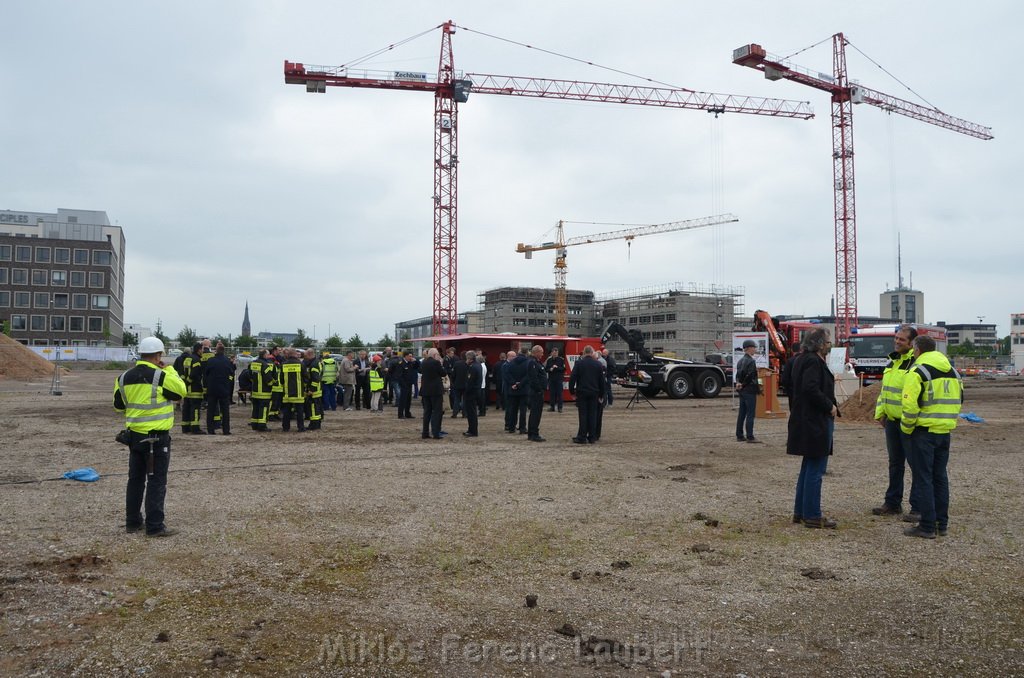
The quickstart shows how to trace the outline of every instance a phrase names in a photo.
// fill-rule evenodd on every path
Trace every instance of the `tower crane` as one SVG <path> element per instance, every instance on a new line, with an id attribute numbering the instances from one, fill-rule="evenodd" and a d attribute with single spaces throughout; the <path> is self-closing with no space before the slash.
<path id="1" fill-rule="evenodd" d="M 527 77 L 458 73 L 454 67 L 452 36 L 458 27 L 450 20 L 441 25 L 441 47 L 437 75 L 407 71 L 353 71 L 345 66 L 329 67 L 284 61 L 285 84 L 304 85 L 308 93 L 324 93 L 329 86 L 426 92 L 434 94 L 434 208 L 432 332 L 434 336 L 456 333 L 457 325 L 457 221 L 458 104 L 467 102 L 471 91 L 478 93 L 702 110 L 717 115 L 727 112 L 804 119 L 814 117 L 808 102 L 701 92 L 683 88 L 661 88 Z"/>
<path id="2" fill-rule="evenodd" d="M 853 135 L 853 104 L 865 103 L 891 113 L 895 113 L 983 140 L 992 140 L 991 128 L 949 115 L 933 107 L 917 104 L 852 83 L 847 79 L 846 48 L 848 42 L 841 32 L 832 36 L 833 48 L 833 75 L 813 72 L 790 63 L 785 59 L 769 54 L 759 44 L 748 44 L 733 51 L 733 63 L 762 71 L 768 80 L 786 79 L 831 93 L 834 187 L 836 285 L 836 343 L 846 339 L 858 321 L 857 285 L 856 224 Z"/>
<path id="3" fill-rule="evenodd" d="M 648 235 L 700 228 L 715 225 L 737 222 L 738 218 L 731 214 L 723 214 L 696 219 L 649 225 L 632 225 L 627 229 L 570 238 L 566 239 L 564 235 L 564 223 L 583 223 L 560 220 L 557 224 L 556 241 L 533 245 L 517 244 L 516 252 L 525 254 L 526 259 L 532 258 L 533 252 L 551 250 L 557 251 L 554 265 L 555 285 L 555 300 L 556 334 L 567 336 L 567 295 L 566 291 L 567 257 L 566 249 L 571 246 L 622 239 L 629 243 L 637 237 Z"/>

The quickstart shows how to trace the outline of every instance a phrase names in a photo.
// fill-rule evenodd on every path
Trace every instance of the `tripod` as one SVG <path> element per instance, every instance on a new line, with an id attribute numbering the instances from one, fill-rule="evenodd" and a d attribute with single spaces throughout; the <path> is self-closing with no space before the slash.
<path id="1" fill-rule="evenodd" d="M 648 397 L 642 393 L 642 387 L 645 385 L 639 384 L 636 385 L 624 384 L 628 387 L 634 388 L 634 392 L 627 403 L 626 408 L 627 410 L 638 403 L 645 403 L 653 409 L 658 409 L 650 401 Z"/>

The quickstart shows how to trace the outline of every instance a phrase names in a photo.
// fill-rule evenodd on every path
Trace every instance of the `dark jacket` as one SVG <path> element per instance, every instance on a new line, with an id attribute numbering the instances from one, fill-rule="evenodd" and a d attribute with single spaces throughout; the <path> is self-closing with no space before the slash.
<path id="1" fill-rule="evenodd" d="M 410 361 L 406 361 L 404 357 L 397 373 L 400 384 L 410 387 L 416 384 L 420 366 L 420 362 L 415 358 Z"/>
<path id="2" fill-rule="evenodd" d="M 527 373 L 530 362 L 536 362 L 531 357 L 522 354 L 518 354 L 515 358 L 509 362 L 506 371 L 507 378 L 505 384 L 509 387 L 505 390 L 506 395 L 517 396 L 527 396 L 529 389 L 527 383 Z"/>
<path id="3" fill-rule="evenodd" d="M 469 364 L 463 360 L 458 360 L 453 363 L 449 373 L 451 378 L 451 384 L 453 388 L 460 389 L 466 389 L 469 375 Z"/>
<path id="4" fill-rule="evenodd" d="M 819 458 L 832 454 L 832 440 L 828 430 L 832 407 L 836 404 L 834 378 L 826 363 L 816 353 L 804 353 L 799 356 L 792 368 L 793 393 L 791 399 L 791 411 L 788 424 L 787 454 Z"/>
<path id="5" fill-rule="evenodd" d="M 445 370 L 441 362 L 434 358 L 427 357 L 421 362 L 420 367 L 421 382 L 419 391 L 421 396 L 440 396 L 444 394 L 444 387 L 441 379 L 445 376 Z"/>
<path id="6" fill-rule="evenodd" d="M 474 362 L 473 364 L 463 363 L 467 369 L 467 377 L 465 385 L 466 390 L 468 391 L 475 388 L 478 389 L 482 388 L 483 374 L 482 366 L 478 363 Z"/>
<path id="7" fill-rule="evenodd" d="M 758 383 L 757 367 L 754 358 L 744 353 L 736 364 L 735 373 L 736 383 L 741 386 L 740 392 L 757 394 L 759 390 Z"/>
<path id="8" fill-rule="evenodd" d="M 780 375 L 780 387 L 787 396 L 791 397 L 793 392 L 793 368 L 797 359 L 803 353 L 797 353 L 788 359 L 782 368 Z"/>
<path id="9" fill-rule="evenodd" d="M 604 370 L 601 364 L 596 358 L 584 356 L 576 361 L 570 376 L 569 385 L 569 392 L 574 395 L 578 393 L 582 396 L 594 397 L 602 395 L 605 390 L 605 381 Z"/>
<path id="10" fill-rule="evenodd" d="M 542 395 L 547 389 L 548 382 L 543 363 L 533 358 L 530 358 L 527 367 L 527 375 L 526 382 L 529 390 L 527 391 L 532 395 Z"/>
<path id="11" fill-rule="evenodd" d="M 554 356 L 548 358 L 545 364 L 545 370 L 552 382 L 561 382 L 564 378 L 566 368 L 565 359 L 561 356 Z"/>
<path id="12" fill-rule="evenodd" d="M 225 397 L 233 394 L 235 367 L 224 354 L 218 354 L 209 359 L 205 364 L 205 385 L 211 397 Z"/>

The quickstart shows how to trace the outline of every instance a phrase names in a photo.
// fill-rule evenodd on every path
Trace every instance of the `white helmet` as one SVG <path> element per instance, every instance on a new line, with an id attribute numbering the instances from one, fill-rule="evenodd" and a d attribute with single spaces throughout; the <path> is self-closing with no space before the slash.
<path id="1" fill-rule="evenodd" d="M 164 346 L 161 340 L 155 337 L 148 337 L 141 340 L 139 347 L 139 353 L 143 355 L 161 353 L 164 351 Z"/>

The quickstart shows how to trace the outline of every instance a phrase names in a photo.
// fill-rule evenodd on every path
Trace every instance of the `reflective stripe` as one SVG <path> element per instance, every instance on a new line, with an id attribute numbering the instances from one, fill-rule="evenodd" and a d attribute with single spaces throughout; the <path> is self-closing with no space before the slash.
<path id="1" fill-rule="evenodd" d="M 959 414 L 954 412 L 927 412 L 927 418 L 932 419 L 958 419 Z"/>
<path id="2" fill-rule="evenodd" d="M 148 422 L 165 420 L 174 418 L 173 409 L 172 411 L 160 414 L 152 415 L 141 417 L 126 417 L 126 422 L 127 424 Z"/>
<path id="3" fill-rule="evenodd" d="M 895 386 L 883 386 L 882 390 L 885 391 L 897 393 L 901 393 L 902 389 L 894 387 Z"/>

